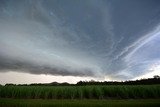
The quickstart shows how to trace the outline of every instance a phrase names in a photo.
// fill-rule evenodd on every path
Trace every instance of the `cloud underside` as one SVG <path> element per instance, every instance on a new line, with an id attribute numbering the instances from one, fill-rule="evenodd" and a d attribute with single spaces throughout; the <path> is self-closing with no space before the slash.
<path id="1" fill-rule="evenodd" d="M 109 77 L 113 79 L 129 79 L 134 78 L 148 72 L 151 72 L 151 67 L 159 65 L 160 57 L 159 52 L 160 54 L 160 28 L 159 24 L 160 18 L 159 11 L 160 13 L 160 4 L 157 0 L 155 3 L 150 0 L 142 1 L 134 0 L 136 1 L 125 1 L 121 2 L 109 1 L 75 1 L 63 2 L 48 0 L 21 1 L 15 0 L 14 2 L 9 0 L 2 0 L 0 3 L 0 72 L 14 71 L 21 72 L 26 72 L 34 74 L 44 74 L 68 76 L 78 76 L 101 77 Z"/>
<path id="2" fill-rule="evenodd" d="M 13 61 L 15 62 L 11 63 L 13 62 L 7 63 L 2 62 L 0 66 L 1 72 L 15 71 L 18 72 L 27 72 L 33 74 L 43 74 L 54 75 L 69 76 L 80 76 L 84 77 L 86 76 L 90 76 L 94 77 L 96 75 L 92 74 L 94 73 L 86 69 L 75 70 L 71 70 L 66 68 L 60 68 L 52 66 L 53 67 L 49 66 L 46 66 L 48 65 L 40 66 L 35 64 L 20 62 Z"/>

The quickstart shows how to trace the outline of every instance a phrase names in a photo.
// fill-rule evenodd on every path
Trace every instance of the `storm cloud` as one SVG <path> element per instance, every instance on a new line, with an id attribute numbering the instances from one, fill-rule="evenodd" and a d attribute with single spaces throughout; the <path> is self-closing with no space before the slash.
<path id="1" fill-rule="evenodd" d="M 131 79 L 151 71 L 150 68 L 155 65 L 160 65 L 160 42 L 160 4 L 159 0 L 123 0 L 119 1 L 115 0 L 88 0 L 84 1 L 80 0 L 70 0 L 68 1 L 52 0 L 2 0 L 0 2 L 0 72 L 14 71 L 19 72 L 26 72 L 34 74 L 46 74 L 68 76 L 79 76 L 102 77 L 109 77 L 115 79 Z"/>

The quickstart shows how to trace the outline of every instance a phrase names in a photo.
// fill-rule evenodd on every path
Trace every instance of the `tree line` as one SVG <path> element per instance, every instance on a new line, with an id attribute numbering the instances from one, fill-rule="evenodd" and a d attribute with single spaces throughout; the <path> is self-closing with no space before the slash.
<path id="1" fill-rule="evenodd" d="M 62 83 L 55 82 L 49 83 L 41 83 L 25 84 L 16 84 L 8 83 L 10 84 L 5 84 L 5 86 L 78 86 L 93 85 L 149 85 L 156 84 L 160 84 L 160 76 L 156 75 L 152 78 L 144 79 L 136 80 L 120 81 L 103 81 L 103 82 L 91 80 L 92 81 L 80 81 L 75 84 L 71 84 L 66 82 Z"/>

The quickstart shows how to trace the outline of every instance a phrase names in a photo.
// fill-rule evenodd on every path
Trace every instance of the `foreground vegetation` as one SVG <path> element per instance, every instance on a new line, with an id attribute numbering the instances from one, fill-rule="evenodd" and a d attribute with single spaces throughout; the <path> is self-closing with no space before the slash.
<path id="1" fill-rule="evenodd" d="M 160 85 L 106 85 L 102 86 L 98 85 L 92 85 L 90 86 L 0 86 L 0 98 L 9 98 L 28 99 L 159 99 L 160 97 Z"/>
<path id="2" fill-rule="evenodd" d="M 160 77 L 156 78 L 144 80 L 137 81 L 115 82 L 94 82 L 96 81 L 83 82 L 81 81 L 76 84 L 60 83 L 60 84 L 55 82 L 47 84 L 21 84 L 17 85 L 13 84 L 7 84 L 4 86 L 0 85 L 0 107 L 83 107 L 136 107 L 160 107 Z"/>
<path id="3" fill-rule="evenodd" d="M 136 100 L 50 100 L 34 99 L 0 99 L 0 107 L 159 107 L 160 105 L 160 99 L 154 99 Z"/>

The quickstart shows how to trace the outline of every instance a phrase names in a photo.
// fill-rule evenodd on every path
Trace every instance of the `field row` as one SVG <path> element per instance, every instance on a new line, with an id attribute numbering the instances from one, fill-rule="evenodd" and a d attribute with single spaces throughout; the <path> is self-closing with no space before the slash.
<path id="1" fill-rule="evenodd" d="M 136 99 L 132 100 L 52 100 L 32 99 L 0 99 L 0 107 L 160 107 L 160 99 L 152 99 L 134 100 Z"/>
<path id="2" fill-rule="evenodd" d="M 0 98 L 14 98 L 33 99 L 134 99 L 157 98 L 157 99 L 160 98 L 160 85 L 118 85 L 116 86 L 111 85 L 107 86 L 0 86 Z"/>

